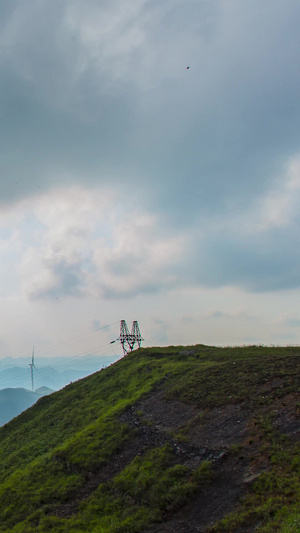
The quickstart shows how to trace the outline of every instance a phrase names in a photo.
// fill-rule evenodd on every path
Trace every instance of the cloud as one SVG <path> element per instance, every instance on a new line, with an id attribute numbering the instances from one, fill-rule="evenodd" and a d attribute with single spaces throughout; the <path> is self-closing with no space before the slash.
<path id="1" fill-rule="evenodd" d="M 55 299 L 63 297 L 84 298 L 88 296 L 115 300 L 168 291 L 181 287 L 207 287 L 238 286 L 252 292 L 261 292 L 288 289 L 299 286 L 298 259 L 298 217 L 299 175 L 298 160 L 292 160 L 290 166 L 270 195 L 260 198 L 255 208 L 246 210 L 241 214 L 225 218 L 215 215 L 199 217 L 199 224 L 190 230 L 162 225 L 161 218 L 137 207 L 128 212 L 126 206 L 122 205 L 122 196 L 100 188 L 90 191 L 83 187 L 63 188 L 20 204 L 18 225 L 15 220 L 15 238 L 2 241 L 7 258 L 14 252 L 20 258 L 15 270 L 21 277 L 24 291 L 32 299 Z M 282 197 L 281 216 L 277 217 L 276 205 L 280 203 Z"/>
<path id="2" fill-rule="evenodd" d="M 167 320 L 162 319 L 158 316 L 150 318 L 152 323 L 151 326 L 151 338 L 147 338 L 147 342 L 151 345 L 151 343 L 158 343 L 163 345 L 168 343 L 169 341 L 168 331 L 169 331 L 171 327 Z"/>
<path id="3" fill-rule="evenodd" d="M 92 330 L 96 332 L 97 331 L 102 330 L 106 332 L 112 331 L 111 330 L 111 326 L 110 325 L 106 325 L 102 326 L 101 324 L 103 323 L 98 319 L 93 319 L 91 323 Z"/>
<path id="4" fill-rule="evenodd" d="M 128 213 L 115 197 L 101 189 L 91 192 L 86 189 L 76 188 L 57 189 L 52 193 L 23 204 L 23 211 L 19 212 L 20 242 L 24 241 L 18 252 L 17 270 L 22 282 L 24 292 L 32 299 L 58 299 L 65 296 L 83 298 L 89 296 L 110 299 L 126 298 L 145 293 L 153 293 L 172 288 L 176 284 L 180 283 L 178 267 L 185 249 L 184 235 L 179 234 L 174 236 L 167 230 L 158 227 L 158 219 L 137 209 L 132 213 Z M 24 225 L 24 220 L 28 219 L 28 212 L 33 213 L 31 225 Z"/>
<path id="5" fill-rule="evenodd" d="M 230 311 L 232 312 L 216 310 L 209 313 L 203 316 L 201 320 L 213 322 L 217 320 L 223 321 L 224 323 L 238 321 L 246 323 L 250 323 L 257 319 L 257 317 L 244 310 L 240 308 L 235 310 L 234 308 Z"/>
<path id="6" fill-rule="evenodd" d="M 116 298 L 134 296 L 140 293 L 151 293 L 171 288 L 180 283 L 179 278 L 178 267 L 185 249 L 184 235 L 170 235 L 158 226 L 157 220 L 151 216 L 137 210 L 129 215 L 123 213 L 121 220 L 113 225 L 111 243 L 107 244 L 96 246 L 93 259 L 96 271 L 97 283 L 99 294 L 107 298 Z"/>
<path id="7" fill-rule="evenodd" d="M 42 298 L 58 298 L 62 296 L 78 296 L 82 295 L 82 288 L 84 284 L 84 273 L 81 263 L 68 265 L 64 260 L 60 262 L 52 265 L 47 265 L 52 274 L 51 278 L 47 281 L 44 281 L 43 286 L 38 286 L 31 291 L 31 299 Z"/>
<path id="8" fill-rule="evenodd" d="M 291 316 L 281 319 L 280 324 L 281 325 L 288 328 L 299 328 L 300 326 L 300 319 L 296 316 Z"/>
<path id="9" fill-rule="evenodd" d="M 206 317 L 207 320 L 216 319 L 222 318 L 226 316 L 222 311 L 221 311 L 215 310 L 217 311 L 212 312 L 210 315 Z"/>
<path id="10" fill-rule="evenodd" d="M 92 240 L 91 236 L 97 216 L 95 198 L 87 191 L 76 187 L 72 189 L 58 189 L 52 193 L 35 199 L 23 205 L 24 217 L 28 211 L 33 212 L 35 217 L 35 223 L 31 231 L 30 245 L 22 250 L 18 269 L 22 280 L 24 292 L 32 299 L 55 299 L 65 296 L 83 296 L 86 289 L 87 278 L 93 267 L 90 257 Z M 97 208 L 105 210 L 105 202 L 109 200 L 102 191 L 102 197 L 98 199 Z M 22 222 L 21 218 L 21 227 L 25 232 Z M 31 235 L 35 236 L 34 241 Z"/>
<path id="11" fill-rule="evenodd" d="M 39 300 L 97 295 L 99 299 L 122 299 L 172 290 L 176 287 L 211 287 L 236 286 L 254 292 L 277 291 L 299 286 L 299 149 L 298 134 L 300 123 L 299 104 L 300 75 L 297 69 L 300 40 L 298 26 L 300 12 L 297 0 L 242 3 L 238 0 L 205 2 L 133 1 L 128 5 L 118 0 L 113 5 L 107 2 L 58 0 L 48 3 L 31 0 L 29 8 L 16 0 L 1 8 L 0 57 L 1 139 L 0 192 L 2 211 L 10 222 L 16 220 L 18 229 L 0 241 L 1 258 L 14 258 L 15 275 L 29 298 Z"/>
<path id="12" fill-rule="evenodd" d="M 32 0 L 29 8 L 16 1 L 3 12 L 0 65 L 4 81 L 1 97 L 5 111 L 2 122 L 2 201 L 10 201 L 64 183 L 96 184 L 109 182 L 113 186 L 123 187 L 129 203 L 134 185 L 136 201 L 142 197 L 146 207 L 172 219 L 172 224 L 191 223 L 199 211 L 226 212 L 229 203 L 248 202 L 270 188 L 288 157 L 298 149 L 295 135 L 299 125 L 298 99 L 299 79 L 296 69 L 299 38 L 294 21 L 298 14 L 297 2 L 291 0 L 283 6 L 281 2 L 266 1 L 263 9 L 257 1 L 248 6 L 233 2 L 214 1 L 209 4 L 189 2 L 132 2 L 126 7 L 119 0 L 112 5 L 89 0 L 83 7 L 80 2 L 56 1 L 46 4 Z M 187 63 L 191 65 L 190 71 L 184 70 Z"/>
<path id="13" fill-rule="evenodd" d="M 190 316 L 183 316 L 182 318 L 181 316 L 181 321 L 183 325 L 193 324 L 192 323 L 194 322 L 194 318 Z"/>
<path id="14" fill-rule="evenodd" d="M 213 287 L 229 286 L 236 285 L 248 290 L 262 292 L 266 291 L 290 289 L 299 286 L 300 279 L 298 270 L 299 258 L 299 230 L 300 222 L 298 206 L 300 199 L 300 173 L 299 160 L 298 156 L 291 159 L 287 164 L 286 171 L 278 178 L 271 191 L 267 192 L 250 205 L 244 205 L 241 211 L 233 211 L 225 217 L 223 213 L 199 217 L 199 229 L 195 225 L 192 241 L 194 245 L 192 256 L 191 276 L 196 283 Z"/>
<path id="15" fill-rule="evenodd" d="M 99 319 L 94 319 L 91 324 L 91 326 L 94 332 L 95 331 L 96 331 L 100 329 L 101 325 L 101 323 Z"/>

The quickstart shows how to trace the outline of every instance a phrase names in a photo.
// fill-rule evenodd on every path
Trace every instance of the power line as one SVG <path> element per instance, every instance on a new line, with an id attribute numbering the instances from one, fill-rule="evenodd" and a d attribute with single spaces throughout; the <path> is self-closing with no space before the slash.
<path id="1" fill-rule="evenodd" d="M 80 352 L 71 356 L 64 356 L 66 361 L 55 361 L 55 367 L 51 361 L 51 367 L 55 370 L 59 372 L 66 370 L 71 367 L 74 363 L 84 363 L 88 359 L 90 363 L 92 357 L 100 357 L 103 352 L 107 352 L 108 347 L 112 350 L 115 357 L 118 357 L 113 348 L 112 344 L 117 341 L 112 341 L 101 345 L 91 346 L 90 348 Z M 133 321 L 131 333 L 129 333 L 126 322 L 121 320 L 120 325 L 120 337 L 116 340 L 120 340 L 123 350 L 124 355 L 133 349 L 136 342 L 140 347 L 142 339 L 137 321 Z M 47 353 L 51 353 L 54 347 L 78 344 L 82 341 L 94 337 L 100 331 L 106 330 L 120 321 L 100 327 L 90 335 L 80 335 L 69 341 L 53 345 L 39 354 L 43 359 Z M 31 363 L 29 363 L 31 380 L 31 387 L 34 391 L 34 369 L 42 376 L 46 379 L 50 379 L 54 383 L 52 378 L 45 367 L 42 372 L 39 371 L 34 362 L 34 350 L 33 348 Z M 5 380 L 6 385 L 20 383 L 24 384 L 24 373 L 21 368 L 18 375 L 9 380 Z M 126 336 L 121 338 L 122 331 L 125 332 Z M 20 356 L 21 360 L 27 356 Z M 53 362 L 53 357 L 49 357 Z M 126 327 L 124 331 L 124 323 Z M 0 373 L 0 381 L 1 379 L 1 371 Z"/>
<path id="2" fill-rule="evenodd" d="M 51 368 L 56 371 L 61 372 L 65 370 L 71 369 L 74 364 L 83 364 L 88 361 L 91 362 L 92 357 L 99 357 L 106 352 L 108 347 L 111 347 L 109 342 L 102 345 L 95 346 L 89 349 L 78 353 L 71 356 L 67 356 L 65 361 L 57 362 L 56 360 L 54 365 L 51 361 Z M 55 384 L 51 375 L 50 371 L 48 372 L 46 367 L 43 368 L 42 371 L 37 368 L 33 358 L 29 364 L 30 368 L 31 384 L 32 391 L 34 388 L 33 379 L 33 375 L 34 369 L 42 376 L 46 379 L 50 379 L 55 387 Z M 24 385 L 25 374 L 26 366 L 24 369 L 20 368 L 17 375 L 10 379 L 4 379 L 5 384 L 5 388 L 9 388 L 9 386 Z M 1 372 L 0 374 L 0 383 L 1 381 Z M 30 378 L 28 374 L 28 381 Z M 92 349 L 93 353 L 90 353 Z M 114 352 L 114 355 L 118 356 Z"/>
<path id="3" fill-rule="evenodd" d="M 59 343 L 49 346 L 49 348 L 40 352 L 40 356 L 44 356 L 51 352 L 54 348 L 60 347 L 68 345 L 75 344 L 86 339 L 93 337 L 99 333 L 97 332 L 107 329 L 116 324 L 120 322 L 116 320 L 116 322 L 102 326 L 93 332 L 88 335 L 80 335 L 71 339 L 72 340 L 61 342 L 63 343 Z"/>

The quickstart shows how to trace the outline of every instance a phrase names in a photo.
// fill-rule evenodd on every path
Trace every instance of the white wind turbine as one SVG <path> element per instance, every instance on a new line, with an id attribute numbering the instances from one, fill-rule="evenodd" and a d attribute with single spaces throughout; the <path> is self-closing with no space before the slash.
<path id="1" fill-rule="evenodd" d="M 33 346 L 32 359 L 31 363 L 29 363 L 29 365 L 31 369 L 31 382 L 32 390 L 34 393 L 34 380 L 33 369 L 37 370 L 38 371 L 34 363 L 34 348 Z"/>

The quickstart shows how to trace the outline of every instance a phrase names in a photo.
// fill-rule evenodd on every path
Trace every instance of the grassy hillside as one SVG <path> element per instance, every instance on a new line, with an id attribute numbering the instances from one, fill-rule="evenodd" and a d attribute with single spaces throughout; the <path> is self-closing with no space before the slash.
<path id="1" fill-rule="evenodd" d="M 220 348 L 199 346 L 140 349 L 107 368 L 38 401 L 34 406 L 0 429 L 0 532 L 92 532 L 97 533 L 172 532 L 190 533 L 198 531 L 224 532 L 276 531 L 287 532 L 300 530 L 299 379 L 299 348 L 270 348 L 264 347 Z"/>

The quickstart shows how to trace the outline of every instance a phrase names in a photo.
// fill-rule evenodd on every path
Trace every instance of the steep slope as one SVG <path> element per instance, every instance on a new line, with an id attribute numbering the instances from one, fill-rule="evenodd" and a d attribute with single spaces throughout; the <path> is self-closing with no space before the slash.
<path id="1" fill-rule="evenodd" d="M 149 531 L 159 533 L 175 532 L 188 533 L 196 532 L 298 531 L 300 511 L 299 500 L 299 476 L 300 470 L 299 447 L 299 349 L 255 347 L 235 348 L 216 348 L 200 345 L 189 347 L 176 347 L 137 350 L 111 366 L 38 401 L 34 406 L 0 429 L 0 531 L 29 533 L 34 531 L 128 533 Z"/>

